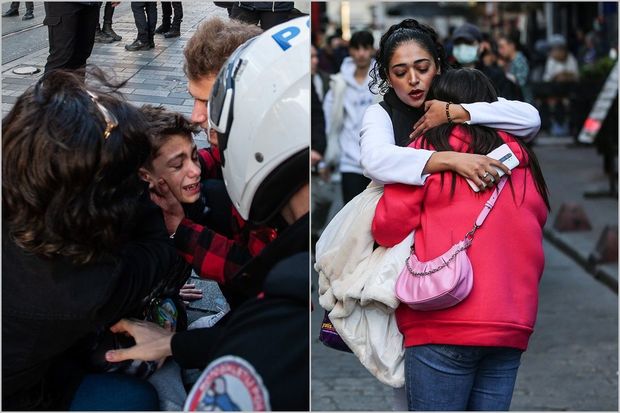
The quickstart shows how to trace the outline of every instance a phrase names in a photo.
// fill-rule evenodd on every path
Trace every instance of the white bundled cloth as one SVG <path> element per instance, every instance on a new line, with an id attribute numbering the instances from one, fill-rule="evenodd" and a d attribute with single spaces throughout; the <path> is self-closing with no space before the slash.
<path id="1" fill-rule="evenodd" d="M 371 231 L 372 222 L 377 204 L 383 192 L 383 187 L 374 183 L 344 206 L 326 227 L 316 245 L 315 268 L 319 274 L 319 303 L 326 310 L 335 329 L 364 366 L 380 381 L 393 387 L 402 387 L 404 383 L 404 354 L 403 337 L 397 327 L 394 311 L 400 303 L 394 293 L 396 280 L 410 252 L 413 236 L 413 232 L 399 244 L 391 248 L 379 247 L 373 251 L 374 240 Z"/>

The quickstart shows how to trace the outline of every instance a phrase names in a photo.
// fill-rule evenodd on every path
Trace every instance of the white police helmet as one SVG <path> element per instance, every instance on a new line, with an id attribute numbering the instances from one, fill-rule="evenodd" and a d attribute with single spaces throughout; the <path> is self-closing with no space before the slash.
<path id="1" fill-rule="evenodd" d="M 209 99 L 209 125 L 218 132 L 218 144 L 221 156 L 224 181 L 233 204 L 244 219 L 257 223 L 263 223 L 272 218 L 284 205 L 309 179 L 310 102 L 309 17 L 301 17 L 276 26 L 240 46 L 230 57 L 221 69 Z"/>

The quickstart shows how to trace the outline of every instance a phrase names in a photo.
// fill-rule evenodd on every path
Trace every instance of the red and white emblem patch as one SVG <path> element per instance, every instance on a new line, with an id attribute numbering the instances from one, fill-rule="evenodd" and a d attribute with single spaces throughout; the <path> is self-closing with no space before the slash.
<path id="1" fill-rule="evenodd" d="M 211 362 L 203 372 L 193 387 L 184 406 L 184 411 L 270 411 L 269 394 L 260 376 L 251 365 L 243 358 L 232 356 L 223 356 Z"/>

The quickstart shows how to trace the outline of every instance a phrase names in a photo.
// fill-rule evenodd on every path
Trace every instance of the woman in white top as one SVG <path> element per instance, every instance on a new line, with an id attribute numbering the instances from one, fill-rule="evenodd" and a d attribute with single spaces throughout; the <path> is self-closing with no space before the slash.
<path id="1" fill-rule="evenodd" d="M 384 101 L 369 107 L 365 112 L 360 136 L 361 162 L 365 175 L 380 183 L 401 183 L 415 185 L 423 185 L 429 173 L 450 170 L 470 179 L 483 190 L 492 186 L 499 178 L 494 166 L 503 169 L 508 173 L 508 169 L 499 162 L 483 155 L 448 152 L 437 152 L 406 147 L 410 139 L 434 127 L 447 122 L 477 124 L 503 130 L 526 140 L 532 140 L 540 128 L 540 117 L 537 110 L 530 104 L 502 99 L 492 103 L 481 102 L 468 104 L 455 104 L 431 99 L 427 95 L 434 77 L 450 69 L 437 34 L 433 29 L 412 19 L 407 19 L 393 26 L 382 36 L 373 69 L 370 88 L 384 95 Z"/>

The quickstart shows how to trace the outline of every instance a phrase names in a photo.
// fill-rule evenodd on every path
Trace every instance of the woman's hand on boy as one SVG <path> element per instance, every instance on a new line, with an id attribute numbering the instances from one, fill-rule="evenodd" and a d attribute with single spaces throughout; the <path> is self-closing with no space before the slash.
<path id="1" fill-rule="evenodd" d="M 423 134 L 427 131 L 435 127 L 448 122 L 448 118 L 446 112 L 446 105 L 448 102 L 437 100 L 428 100 L 424 105 L 425 114 L 415 123 L 410 138 L 414 139 Z M 463 123 L 466 121 L 470 120 L 470 115 L 460 104 L 449 104 L 449 110 L 450 118 L 453 123 Z"/>
<path id="2" fill-rule="evenodd" d="M 136 320 L 122 319 L 109 329 L 114 333 L 123 333 L 134 338 L 136 345 L 128 348 L 107 351 L 105 356 L 107 361 L 112 362 L 119 362 L 134 359 L 146 361 L 159 361 L 161 365 L 166 358 L 172 354 L 171 347 L 171 340 L 174 333 L 169 329 L 163 328 L 156 324 L 151 322 Z"/>
<path id="3" fill-rule="evenodd" d="M 181 203 L 177 199 L 172 192 L 165 180 L 159 179 L 157 186 L 156 191 L 150 190 L 150 196 L 151 200 L 162 209 L 163 214 L 166 227 L 169 234 L 173 235 L 181 222 L 185 216 Z"/>

